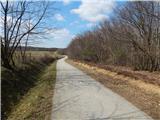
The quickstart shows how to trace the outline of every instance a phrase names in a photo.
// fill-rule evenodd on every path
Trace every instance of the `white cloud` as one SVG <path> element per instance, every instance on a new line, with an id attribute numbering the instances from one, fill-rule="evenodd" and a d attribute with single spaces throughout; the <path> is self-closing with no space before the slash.
<path id="1" fill-rule="evenodd" d="M 63 29 L 51 30 L 49 30 L 47 31 L 49 40 L 48 42 L 51 44 L 48 45 L 47 43 L 47 46 L 57 47 L 62 48 L 67 47 L 67 46 L 73 38 L 74 37 L 76 37 L 71 33 L 70 32 L 68 29 L 64 28 Z"/>
<path id="2" fill-rule="evenodd" d="M 71 1 L 72 0 L 63 0 L 64 5 L 68 5 Z"/>
<path id="3" fill-rule="evenodd" d="M 58 13 L 54 15 L 54 18 L 58 21 L 64 21 L 65 20 L 63 16 L 60 14 Z"/>
<path id="4" fill-rule="evenodd" d="M 115 1 L 113 0 L 82 0 L 82 2 L 80 6 L 78 6 L 80 7 L 76 9 L 72 9 L 71 12 L 72 13 L 78 14 L 81 18 L 81 19 L 86 20 L 92 22 L 97 22 L 101 20 L 106 19 L 108 16 L 107 15 L 113 8 L 115 4 Z"/>
<path id="5" fill-rule="evenodd" d="M 96 24 L 94 23 L 89 23 L 85 25 L 89 28 L 96 26 Z"/>
<path id="6" fill-rule="evenodd" d="M 55 30 L 51 33 L 50 31 L 50 34 L 56 39 L 64 39 L 68 38 L 68 39 L 72 38 L 72 36 L 69 30 L 65 28 L 61 29 Z"/>
<path id="7" fill-rule="evenodd" d="M 69 24 L 71 26 L 73 26 L 79 24 L 79 21 L 74 21 Z"/>

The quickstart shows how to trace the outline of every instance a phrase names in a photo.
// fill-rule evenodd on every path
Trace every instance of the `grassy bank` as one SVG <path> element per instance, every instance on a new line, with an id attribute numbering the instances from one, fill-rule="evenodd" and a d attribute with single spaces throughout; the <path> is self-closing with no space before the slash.
<path id="1" fill-rule="evenodd" d="M 94 66 L 90 64 L 83 63 L 79 61 L 80 62 L 69 60 L 66 61 L 84 71 L 88 74 L 94 78 L 99 82 L 108 88 L 109 88 L 115 92 L 122 96 L 136 106 L 156 120 L 159 120 L 160 118 L 160 106 L 159 108 L 160 102 L 160 90 L 159 85 L 158 83 L 159 79 L 155 80 L 156 83 L 148 82 L 150 79 L 143 80 L 141 77 L 141 79 L 137 79 L 142 76 L 140 75 L 136 80 L 134 76 L 136 75 L 129 76 L 128 73 L 126 76 L 126 72 L 122 73 L 123 69 L 121 72 L 119 68 L 118 72 L 108 69 L 104 69 L 98 66 Z M 153 74 L 155 73 L 151 73 L 149 74 Z M 131 73 L 134 74 L 134 72 Z"/>
<path id="2" fill-rule="evenodd" d="M 2 99 L 1 103 L 2 107 L 2 111 L 1 116 L 2 114 L 2 119 L 6 119 L 11 112 L 11 110 L 14 110 L 15 106 L 15 105 L 19 104 L 19 102 L 23 97 L 31 88 L 35 87 L 37 83 L 39 80 L 39 78 L 42 74 L 48 65 L 50 65 L 53 61 L 57 60 L 59 56 L 55 55 L 53 52 L 45 51 L 30 51 L 30 52 L 26 54 L 29 54 L 29 59 L 28 56 L 25 63 L 24 63 L 17 57 L 15 57 L 16 61 L 16 66 L 14 66 L 14 70 L 10 70 L 6 68 L 2 67 L 1 76 L 1 86 L 2 90 L 1 99 Z"/>
<path id="3" fill-rule="evenodd" d="M 42 120 L 48 120 L 50 117 L 52 105 L 53 90 L 55 81 L 56 73 L 56 62 L 55 62 L 50 65 L 40 74 L 39 78 L 34 87 L 30 89 L 20 102 L 16 106 L 11 112 L 10 116 L 9 114 L 8 120 L 20 120 L 25 119 L 29 120 L 33 119 Z"/>

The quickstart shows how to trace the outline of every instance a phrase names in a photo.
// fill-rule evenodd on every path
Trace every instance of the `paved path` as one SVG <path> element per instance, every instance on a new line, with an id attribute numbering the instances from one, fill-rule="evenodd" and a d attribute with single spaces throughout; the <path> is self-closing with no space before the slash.
<path id="1" fill-rule="evenodd" d="M 95 80 L 81 71 L 69 64 L 65 62 L 63 57 L 63 59 L 60 59 L 57 63 L 57 76 L 53 101 L 52 120 L 151 120 L 151 118 L 120 96 L 113 92 L 109 89 L 105 87 Z"/>

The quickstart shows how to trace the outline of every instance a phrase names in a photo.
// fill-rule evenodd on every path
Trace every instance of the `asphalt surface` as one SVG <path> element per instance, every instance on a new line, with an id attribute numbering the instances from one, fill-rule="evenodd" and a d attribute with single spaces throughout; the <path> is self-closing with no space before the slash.
<path id="1" fill-rule="evenodd" d="M 62 59 L 60 59 L 57 63 L 57 75 L 55 88 L 54 93 L 53 102 L 53 106 L 51 118 L 53 120 L 151 120 L 153 119 L 137 108 L 129 102 L 122 97 L 117 94 L 113 92 L 109 89 L 105 87 L 95 80 L 80 70 L 69 64 L 65 62 L 66 57 Z"/>

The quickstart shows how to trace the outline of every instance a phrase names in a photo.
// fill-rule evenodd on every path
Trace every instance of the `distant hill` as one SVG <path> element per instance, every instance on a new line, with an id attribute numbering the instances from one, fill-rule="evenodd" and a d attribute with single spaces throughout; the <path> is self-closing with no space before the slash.
<path id="1" fill-rule="evenodd" d="M 59 49 L 57 48 L 50 48 L 36 47 L 28 46 L 26 49 L 27 51 L 57 51 Z M 24 50 L 25 48 L 22 46 L 21 49 Z M 18 47 L 17 50 L 20 50 L 20 47 Z"/>

